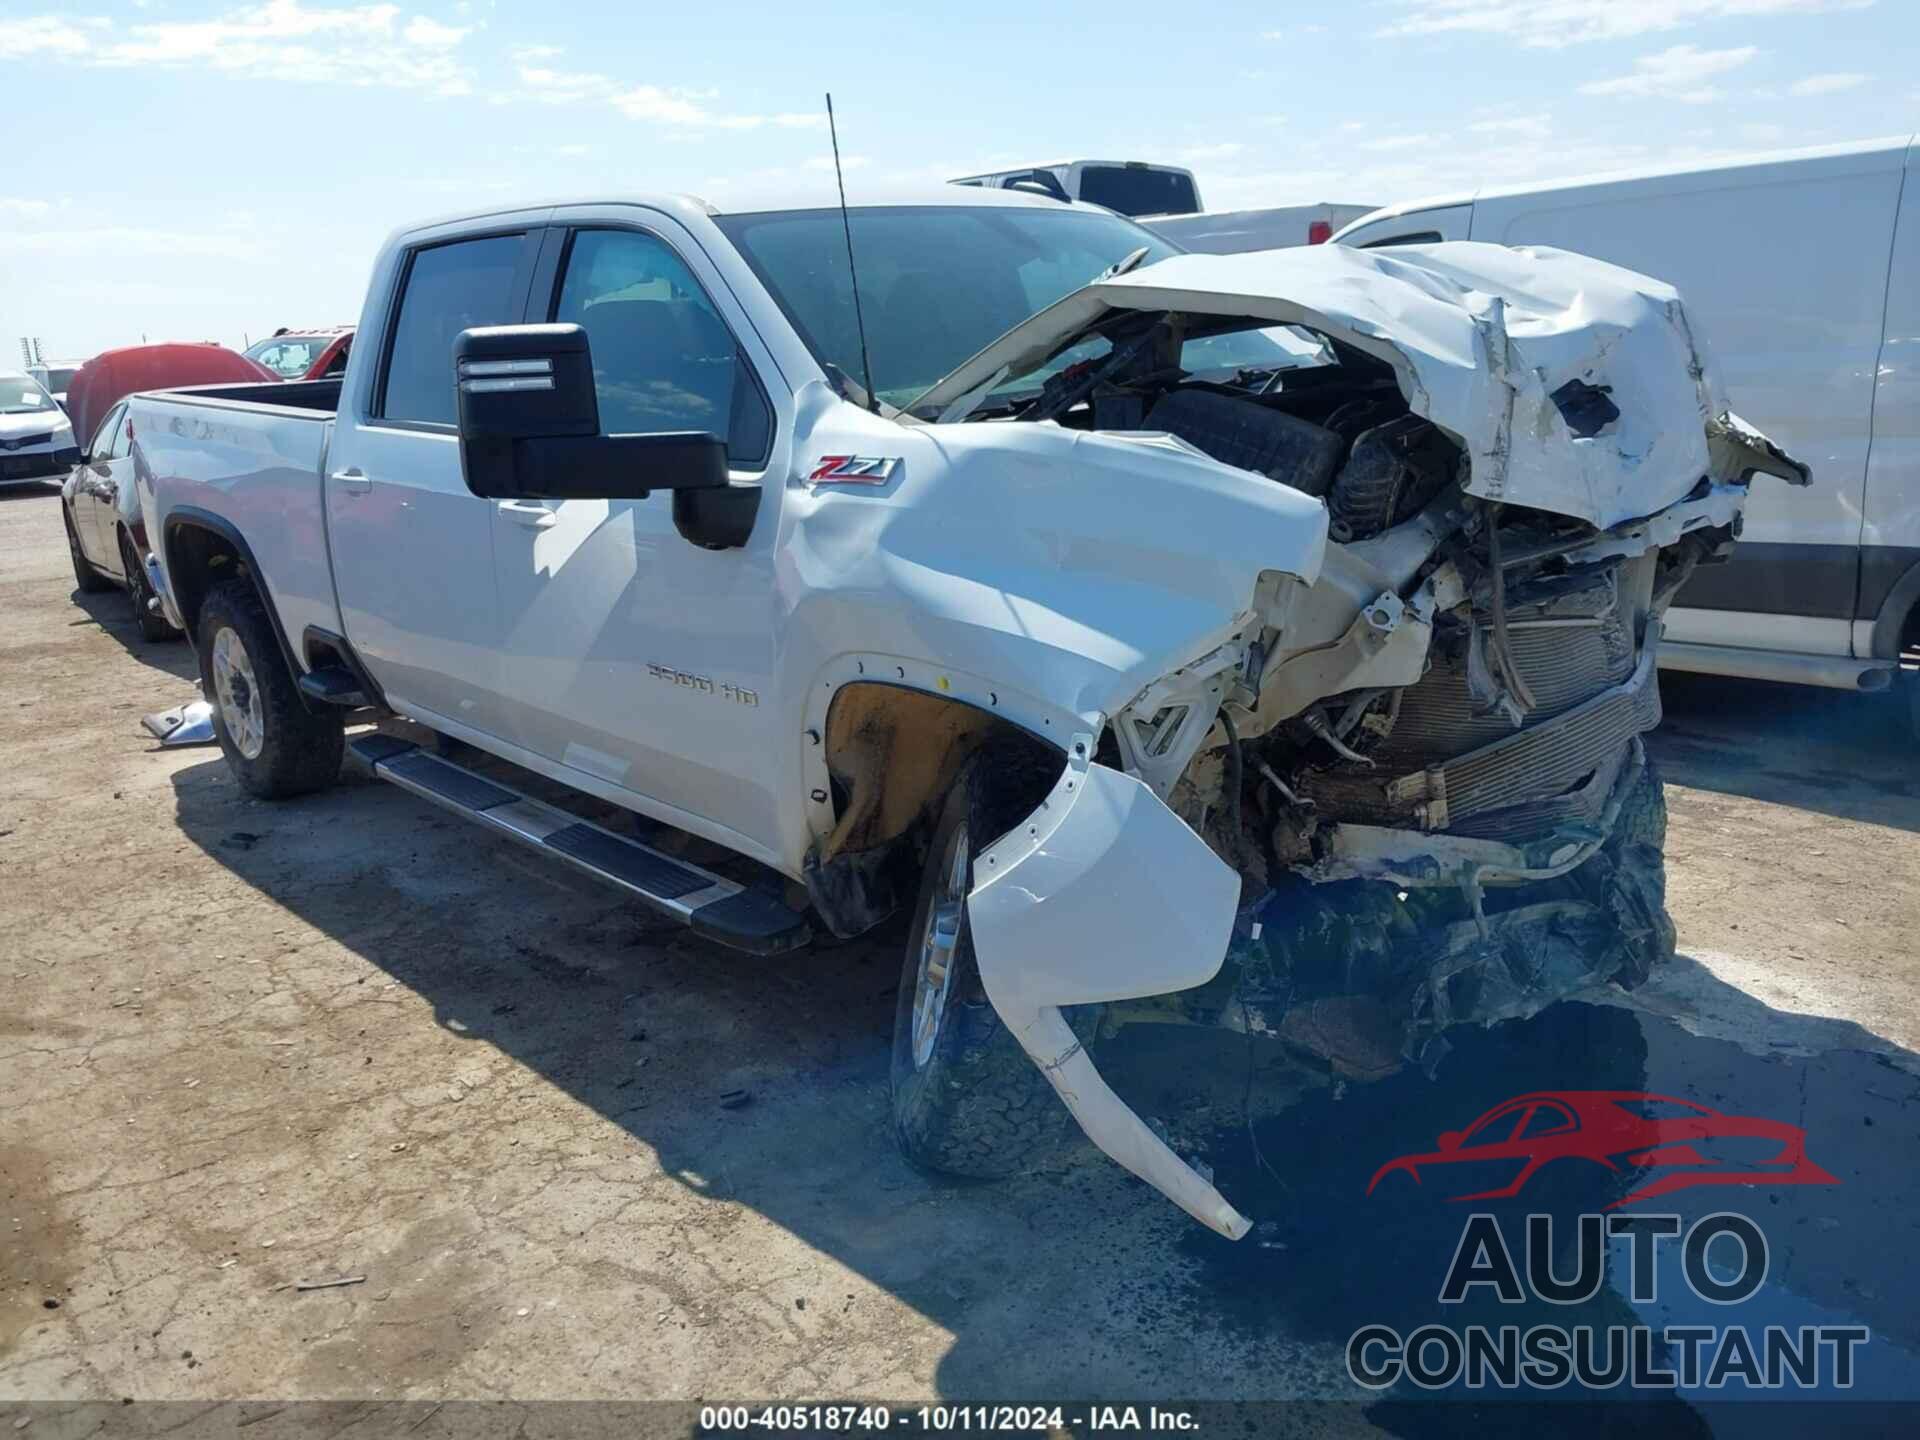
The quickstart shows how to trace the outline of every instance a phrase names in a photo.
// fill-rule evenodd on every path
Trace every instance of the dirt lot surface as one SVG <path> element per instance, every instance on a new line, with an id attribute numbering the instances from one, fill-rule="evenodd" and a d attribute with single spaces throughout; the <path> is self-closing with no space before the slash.
<path id="1" fill-rule="evenodd" d="M 189 696 L 187 647 L 140 643 L 123 597 L 76 595 L 52 492 L 0 494 L 0 1253 L 0 1400 L 222 1397 L 1249 1397 L 1354 1395 L 1342 1357 L 1353 1327 L 1430 1301 L 1461 1213 L 1428 1245 L 1364 1188 L 1375 1167 L 1527 1088 L 1636 1088 L 1792 1122 L 1839 1185 L 1751 1195 L 1774 1237 L 1769 1319 L 1810 1307 L 1872 1323 L 1888 1385 L 1912 1385 L 1920 1330 L 1920 1249 L 1906 1192 L 1920 1163 L 1920 768 L 1894 703 L 1675 677 L 1654 747 L 1671 785 L 1670 877 L 1682 956 L 1649 986 L 1471 1036 L 1439 1067 L 1266 1114 L 1240 1037 L 1117 1044 L 1103 1064 L 1134 1095 L 1193 1094 L 1199 1137 L 1226 1193 L 1264 1223 L 1242 1246 L 1226 1246 L 1084 1147 L 1050 1173 L 1003 1185 L 943 1186 L 908 1168 L 889 1136 L 885 1078 L 899 943 L 895 934 L 769 963 L 714 948 L 350 768 L 337 790 L 286 806 L 250 802 L 212 749 L 156 750 L 136 719 Z"/>

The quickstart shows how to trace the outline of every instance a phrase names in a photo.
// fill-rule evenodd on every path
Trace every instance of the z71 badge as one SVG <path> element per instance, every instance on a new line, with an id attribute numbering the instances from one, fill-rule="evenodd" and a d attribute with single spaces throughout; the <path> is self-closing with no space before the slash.
<path id="1" fill-rule="evenodd" d="M 879 457 L 844 455 L 827 455 L 822 457 L 807 478 L 811 484 L 845 484 L 884 485 L 893 478 L 900 463 L 899 457 Z"/>

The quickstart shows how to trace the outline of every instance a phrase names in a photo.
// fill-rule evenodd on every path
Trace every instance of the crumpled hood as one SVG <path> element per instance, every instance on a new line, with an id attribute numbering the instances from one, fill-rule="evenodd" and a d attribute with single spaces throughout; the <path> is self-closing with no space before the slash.
<path id="1" fill-rule="evenodd" d="M 66 416 L 58 411 L 40 411 L 29 413 L 0 415 L 0 439 L 13 439 L 20 436 L 52 433 L 55 447 L 71 442 L 71 426 Z"/>
<path id="2" fill-rule="evenodd" d="M 1471 460 L 1470 493 L 1574 516 L 1604 528 L 1658 511 L 1684 497 L 1705 474 L 1735 479 L 1758 470 L 1806 484 L 1807 471 L 1730 415 L 1702 338 L 1693 330 L 1674 288 L 1626 269 L 1562 250 L 1452 242 L 1366 251 L 1333 245 L 1225 255 L 1185 254 L 1084 287 L 1013 329 L 913 402 L 916 412 L 943 408 L 1004 371 L 1014 377 L 1040 364 L 1115 310 L 1191 312 L 1305 325 L 1389 363 L 1411 408 L 1458 438 Z"/>

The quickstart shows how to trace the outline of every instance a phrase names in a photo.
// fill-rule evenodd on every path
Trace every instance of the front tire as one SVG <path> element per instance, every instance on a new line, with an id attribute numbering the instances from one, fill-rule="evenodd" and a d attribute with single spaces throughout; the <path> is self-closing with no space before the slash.
<path id="1" fill-rule="evenodd" d="M 316 713 L 308 709 L 283 656 L 267 609 L 249 580 L 232 580 L 214 588 L 203 601 L 196 630 L 203 693 L 212 703 L 215 735 L 240 786 L 256 798 L 279 800 L 325 788 L 337 780 L 344 749 L 344 719 L 338 712 Z"/>
<path id="2" fill-rule="evenodd" d="M 1000 1178 L 1025 1171 L 1071 1144 L 1073 1121 L 1052 1087 L 993 1010 L 981 981 L 965 906 L 975 857 L 1034 807 L 1048 782 L 1042 765 L 1022 752 L 996 749 L 978 754 L 961 769 L 934 827 L 898 990 L 891 1070 L 891 1109 L 898 1142 L 909 1161 L 926 1170 L 968 1178 Z M 1089 1017 L 1084 1009 L 1074 1027 L 1086 1036 Z"/>

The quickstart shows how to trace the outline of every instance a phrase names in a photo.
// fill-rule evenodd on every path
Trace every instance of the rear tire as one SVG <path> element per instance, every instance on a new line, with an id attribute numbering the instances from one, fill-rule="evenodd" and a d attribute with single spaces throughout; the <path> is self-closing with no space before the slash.
<path id="1" fill-rule="evenodd" d="M 1000 1178 L 1028 1170 L 1072 1144 L 1073 1120 L 1041 1072 L 994 1012 L 981 982 L 964 904 L 975 857 L 1034 807 L 1047 785 L 1043 769 L 1022 750 L 986 750 L 967 761 L 949 792 L 934 828 L 899 985 L 891 1069 L 892 1114 L 898 1143 L 909 1161 L 926 1170 L 969 1178 Z M 923 955 L 946 953 L 945 982 L 923 985 Z M 1084 1040 L 1091 1032 L 1096 1007 L 1082 1007 L 1073 1019 Z M 928 947 L 941 918 L 951 945 Z"/>
<path id="2" fill-rule="evenodd" d="M 162 612 L 149 604 L 156 598 L 136 548 L 128 537 L 122 532 L 120 547 L 128 594 L 134 618 L 143 639 L 155 643 L 182 638 Z"/>
<path id="3" fill-rule="evenodd" d="M 344 718 L 336 711 L 317 713 L 308 709 L 282 654 L 271 619 L 251 581 L 236 578 L 208 592 L 198 618 L 196 642 L 203 692 L 213 705 L 213 723 L 218 742 L 241 787 L 256 798 L 278 800 L 322 789 L 337 780 L 344 750 Z"/>
<path id="4" fill-rule="evenodd" d="M 98 571 L 86 560 L 78 539 L 71 513 L 63 502 L 61 509 L 77 589 L 84 593 L 100 593 L 112 588 L 112 582 Z"/>

